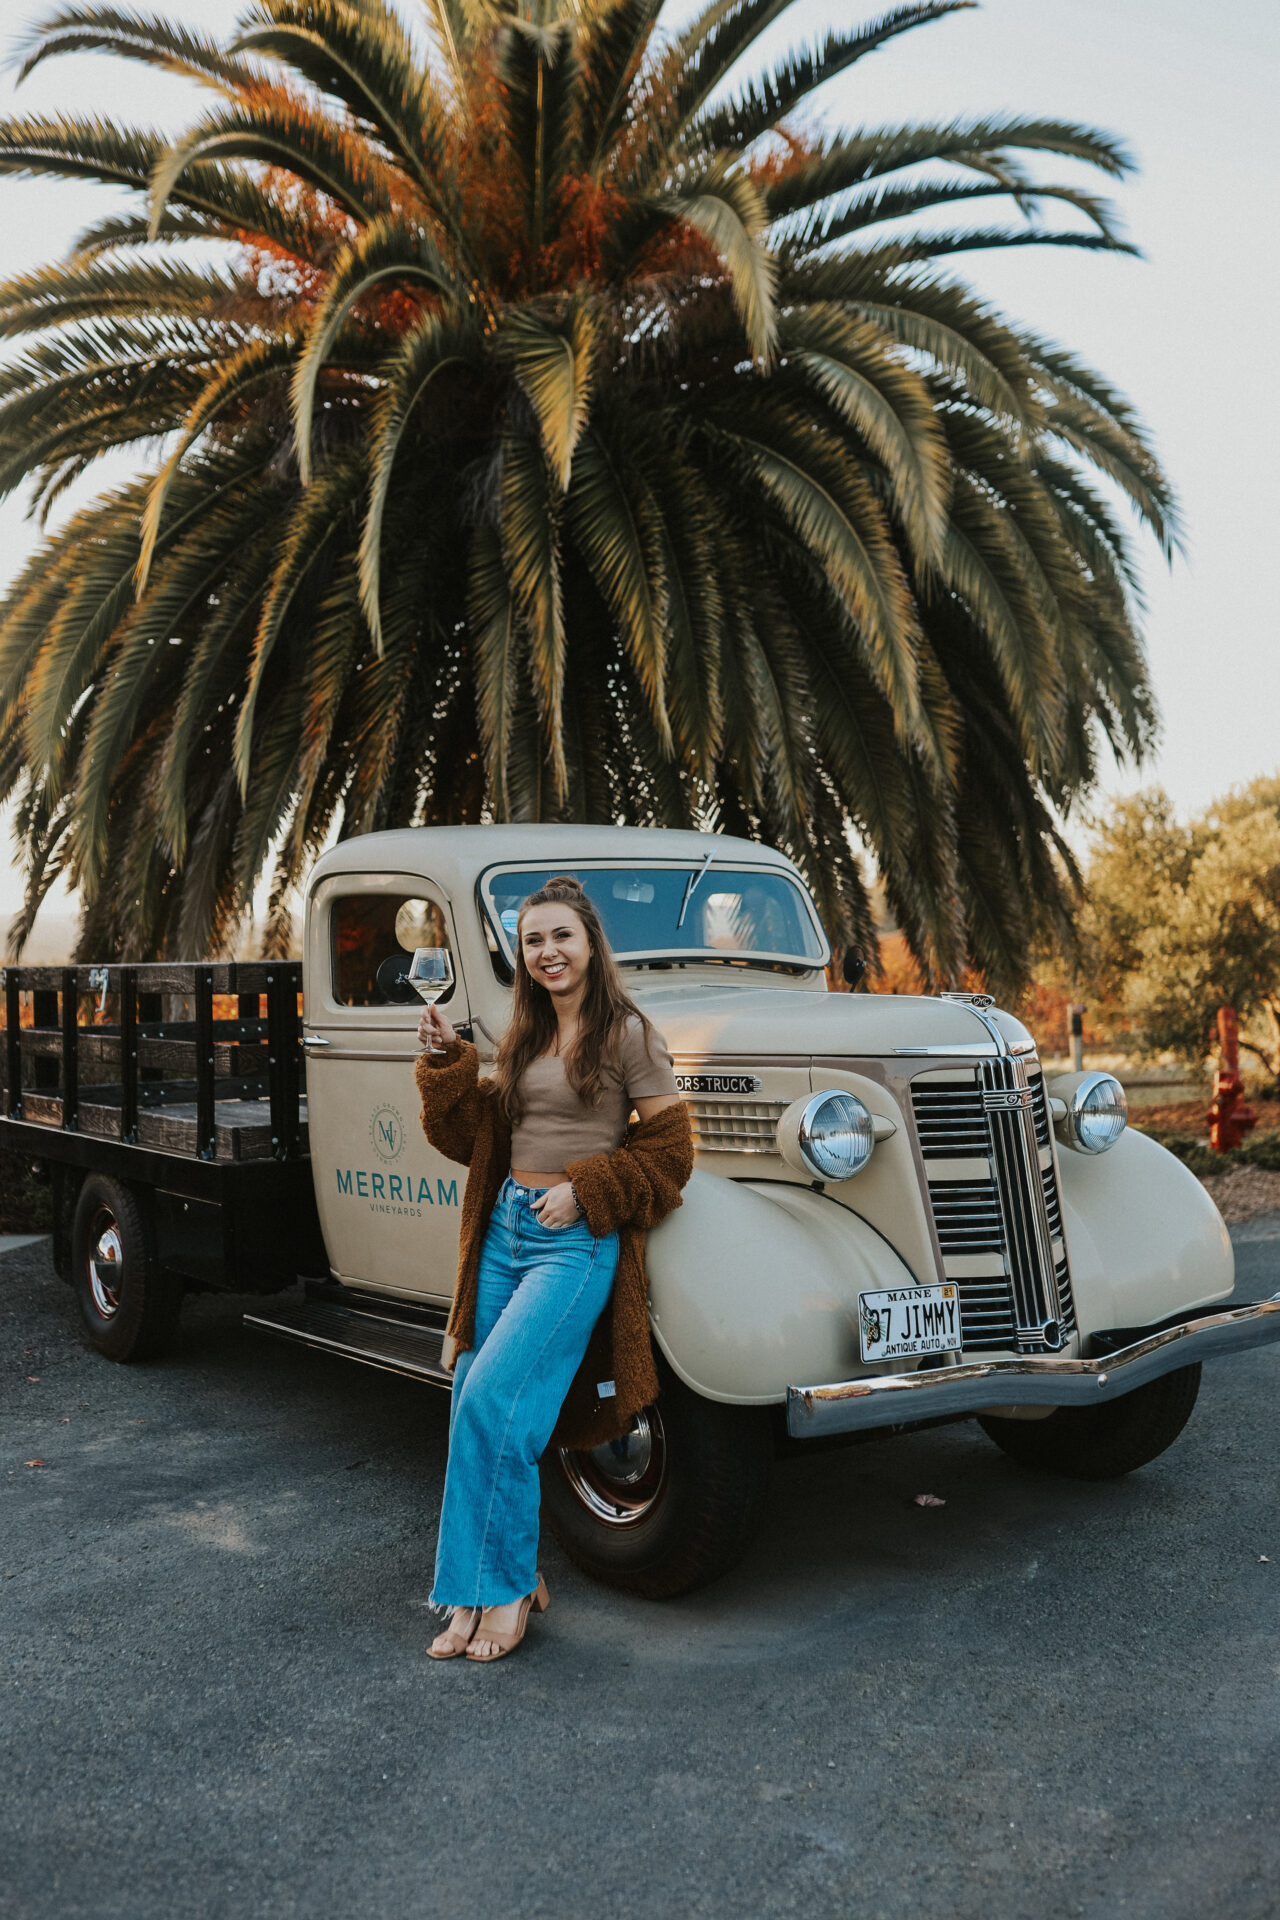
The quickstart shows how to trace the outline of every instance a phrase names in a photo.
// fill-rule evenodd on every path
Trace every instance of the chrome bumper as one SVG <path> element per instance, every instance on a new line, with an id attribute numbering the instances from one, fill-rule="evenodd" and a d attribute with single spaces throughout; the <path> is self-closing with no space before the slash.
<path id="1" fill-rule="evenodd" d="M 1001 1360 L 787 1389 L 787 1426 L 792 1437 L 809 1438 L 955 1416 L 1011 1405 L 1087 1406 L 1118 1397 L 1169 1371 L 1280 1339 L 1280 1296 L 1279 1292 L 1266 1301 L 1208 1315 L 1160 1331 L 1098 1359 L 1036 1358 Z"/>

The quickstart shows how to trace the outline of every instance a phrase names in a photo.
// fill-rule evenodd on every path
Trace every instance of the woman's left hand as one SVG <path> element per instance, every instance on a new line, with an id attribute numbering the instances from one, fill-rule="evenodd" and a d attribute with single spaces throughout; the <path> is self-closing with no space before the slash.
<path id="1" fill-rule="evenodd" d="M 581 1217 L 569 1182 L 564 1182 L 549 1188 L 531 1203 L 531 1209 L 538 1217 L 540 1224 L 549 1229 L 560 1229 L 573 1225 Z"/>

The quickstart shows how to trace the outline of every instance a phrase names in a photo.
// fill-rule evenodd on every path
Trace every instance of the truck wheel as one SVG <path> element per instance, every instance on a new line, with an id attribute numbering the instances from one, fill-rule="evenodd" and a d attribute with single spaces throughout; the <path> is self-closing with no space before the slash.
<path id="1" fill-rule="evenodd" d="M 542 1506 L 553 1534 L 573 1562 L 604 1583 L 653 1599 L 668 1598 L 709 1582 L 738 1562 L 750 1542 L 768 1489 L 773 1455 L 772 1431 L 766 1411 L 713 1403 L 689 1391 L 660 1359 L 661 1398 L 637 1416 L 628 1435 L 587 1452 L 550 1449 L 542 1461 Z"/>
<path id="2" fill-rule="evenodd" d="M 89 1339 L 99 1352 L 116 1361 L 131 1362 L 156 1357 L 168 1346 L 176 1330 L 182 1297 L 182 1287 L 160 1271 L 144 1211 L 136 1195 L 125 1185 L 93 1173 L 83 1183 L 76 1207 L 71 1238 L 74 1282 Z"/>
<path id="3" fill-rule="evenodd" d="M 1083 1480 L 1115 1479 L 1143 1466 L 1165 1451 L 1180 1434 L 1195 1407 L 1202 1367 L 1198 1364 L 1175 1370 L 1108 1403 L 1092 1408 L 1059 1408 L 1042 1420 L 1022 1420 L 979 1415 L 982 1430 L 1007 1454 L 1022 1466 L 1038 1471 Z"/>

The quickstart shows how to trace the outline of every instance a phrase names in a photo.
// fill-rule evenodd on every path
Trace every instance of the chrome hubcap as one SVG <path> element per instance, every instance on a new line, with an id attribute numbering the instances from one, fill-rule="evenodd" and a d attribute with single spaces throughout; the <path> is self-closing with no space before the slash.
<path id="1" fill-rule="evenodd" d="M 655 1407 L 638 1413 L 626 1435 L 585 1452 L 559 1451 L 560 1466 L 574 1494 L 595 1520 L 614 1529 L 634 1526 L 651 1512 L 661 1496 L 666 1479 L 667 1453 L 661 1419 Z"/>
<path id="2" fill-rule="evenodd" d="M 87 1268 L 90 1290 L 96 1310 L 105 1319 L 113 1318 L 119 1310 L 124 1273 L 122 1241 L 116 1220 L 104 1209 L 94 1218 L 88 1239 Z"/>

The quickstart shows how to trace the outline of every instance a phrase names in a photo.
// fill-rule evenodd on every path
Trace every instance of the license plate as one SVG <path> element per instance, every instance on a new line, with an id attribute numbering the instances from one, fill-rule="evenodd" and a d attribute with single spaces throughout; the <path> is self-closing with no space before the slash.
<path id="1" fill-rule="evenodd" d="M 959 1350 L 962 1345 L 957 1287 L 944 1284 L 861 1293 L 859 1297 L 861 1356 L 865 1363 Z"/>

